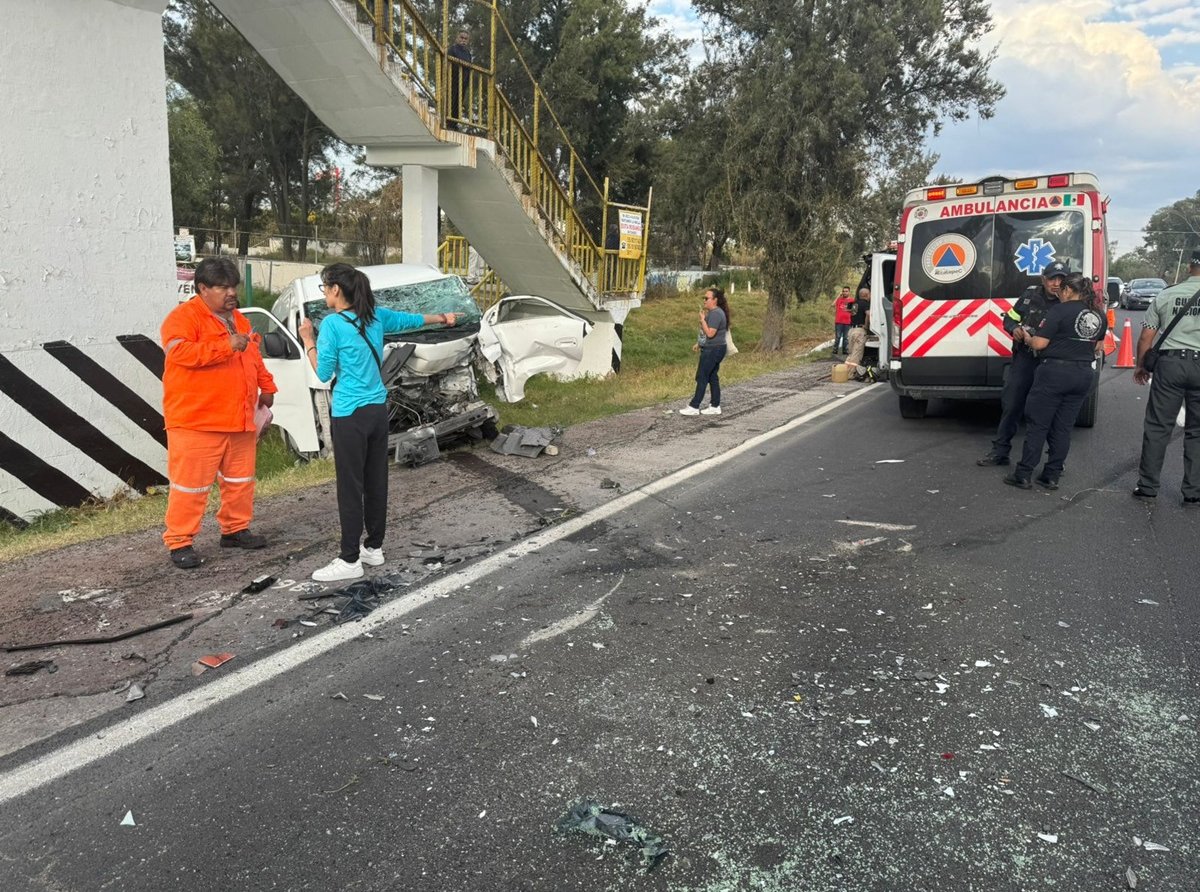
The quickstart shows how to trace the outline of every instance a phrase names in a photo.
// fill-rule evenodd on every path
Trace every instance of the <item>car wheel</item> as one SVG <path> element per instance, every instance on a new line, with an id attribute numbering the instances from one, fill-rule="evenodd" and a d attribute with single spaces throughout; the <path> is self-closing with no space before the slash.
<path id="1" fill-rule="evenodd" d="M 1099 368 L 1096 369 L 1091 390 L 1080 409 L 1075 422 L 1075 427 L 1090 428 L 1095 425 L 1098 413 L 1099 377 Z"/>

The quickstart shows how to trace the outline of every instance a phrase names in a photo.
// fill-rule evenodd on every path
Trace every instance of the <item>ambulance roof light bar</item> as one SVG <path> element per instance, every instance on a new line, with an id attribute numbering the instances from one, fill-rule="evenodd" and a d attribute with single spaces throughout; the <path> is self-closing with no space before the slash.
<path id="1" fill-rule="evenodd" d="M 1062 188 L 1069 187 L 1071 183 L 1071 178 L 1070 174 L 1060 174 L 1056 175 L 1052 175 L 1047 178 L 1047 188 Z"/>

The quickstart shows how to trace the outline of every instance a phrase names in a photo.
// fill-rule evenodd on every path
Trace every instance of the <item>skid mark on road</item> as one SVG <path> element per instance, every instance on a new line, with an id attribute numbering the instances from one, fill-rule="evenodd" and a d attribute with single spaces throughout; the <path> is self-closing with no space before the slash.
<path id="1" fill-rule="evenodd" d="M 615 585 L 603 596 L 582 610 L 571 616 L 567 617 L 529 635 L 521 642 L 520 648 L 524 649 L 532 644 L 553 638 L 582 626 L 589 622 L 596 616 L 607 599 L 616 592 L 624 580 L 624 573 Z"/>

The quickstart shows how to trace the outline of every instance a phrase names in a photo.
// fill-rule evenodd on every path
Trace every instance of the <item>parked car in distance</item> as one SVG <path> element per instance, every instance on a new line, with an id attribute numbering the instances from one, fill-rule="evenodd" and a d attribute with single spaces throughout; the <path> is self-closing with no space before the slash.
<path id="1" fill-rule="evenodd" d="M 1120 306 L 1124 309 L 1146 309 L 1157 294 L 1166 287 L 1166 282 L 1159 278 L 1139 278 L 1131 281 L 1120 302 Z"/>
<path id="2" fill-rule="evenodd" d="M 583 356 L 582 342 L 592 325 L 572 312 L 540 298 L 506 296 L 486 321 L 460 278 L 417 263 L 361 267 L 370 281 L 378 304 L 399 311 L 422 314 L 454 313 L 459 317 L 453 328 L 438 324 L 385 337 L 381 374 L 388 392 L 389 446 L 397 461 L 417 465 L 438 457 L 440 446 L 459 438 L 490 439 L 496 435 L 496 412 L 479 398 L 475 369 L 479 366 L 498 378 L 497 393 L 509 402 L 521 399 L 526 378 L 536 373 L 570 374 Z M 316 274 L 289 283 L 269 311 L 252 306 L 241 309 L 260 336 L 263 359 L 279 389 L 272 407 L 275 425 L 281 428 L 290 447 L 303 459 L 330 454 L 330 385 L 317 379 L 296 334 L 303 319 L 311 319 L 316 330 L 329 312 Z M 536 310 L 522 313 L 518 307 L 531 301 Z"/>
<path id="3" fill-rule="evenodd" d="M 1116 305 L 1120 303 L 1122 293 L 1125 289 L 1125 282 L 1119 277 L 1111 276 L 1107 278 L 1106 296 L 1106 300 L 1109 305 Z"/>

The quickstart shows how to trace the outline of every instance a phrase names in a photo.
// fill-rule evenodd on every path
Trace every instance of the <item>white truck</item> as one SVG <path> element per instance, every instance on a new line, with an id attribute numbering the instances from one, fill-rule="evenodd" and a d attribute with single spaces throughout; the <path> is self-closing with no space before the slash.
<path id="1" fill-rule="evenodd" d="M 361 268 L 370 280 L 378 304 L 400 311 L 429 314 L 453 311 L 461 317 L 452 329 L 439 324 L 385 338 L 382 375 L 388 391 L 389 444 L 397 461 L 418 465 L 437 457 L 440 445 L 459 437 L 494 438 L 496 412 L 479 398 L 475 372 L 477 368 L 496 384 L 498 397 L 509 402 L 522 399 L 527 378 L 539 373 L 568 375 L 578 367 L 592 322 L 580 314 L 539 297 L 509 296 L 482 314 L 460 278 L 421 264 L 395 264 Z M 317 379 L 296 334 L 302 320 L 311 319 L 316 328 L 328 312 L 317 274 L 292 281 L 269 310 L 250 306 L 242 310 L 261 337 L 261 354 L 279 389 L 271 411 L 291 448 L 304 459 L 330 453 L 330 385 Z"/>

